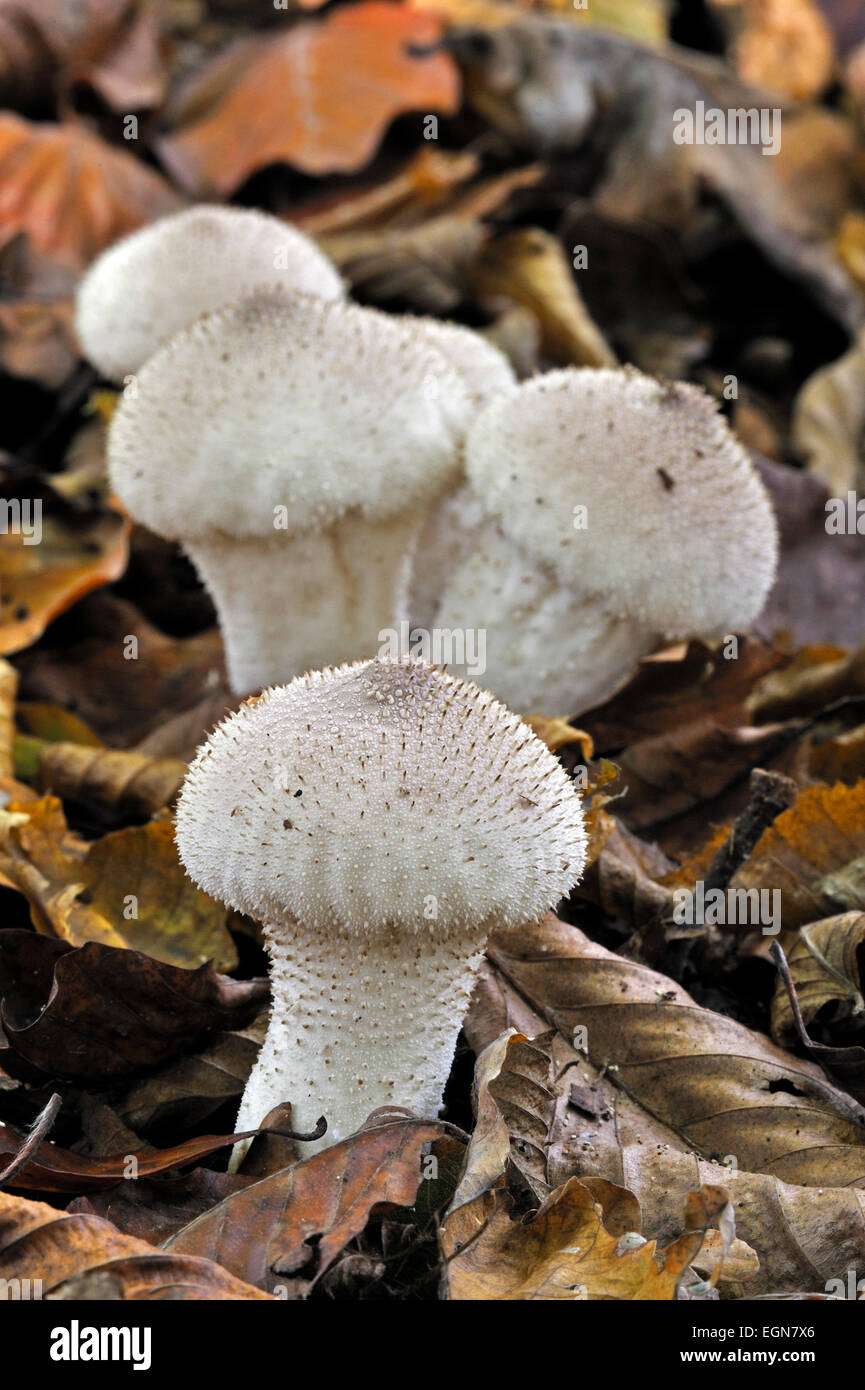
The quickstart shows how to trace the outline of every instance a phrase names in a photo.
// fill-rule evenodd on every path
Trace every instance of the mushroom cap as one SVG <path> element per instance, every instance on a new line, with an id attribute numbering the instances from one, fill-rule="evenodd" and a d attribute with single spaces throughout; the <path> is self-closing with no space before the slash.
<path id="1" fill-rule="evenodd" d="M 579 796 L 558 762 L 534 733 L 489 693 L 408 657 L 371 660 L 310 673 L 247 702 L 212 733 L 190 768 L 177 806 L 176 837 L 181 858 L 192 879 L 209 894 L 269 925 L 293 918 L 308 927 L 369 933 L 392 930 L 444 935 L 477 923 L 512 927 L 536 918 L 571 889 L 584 868 L 586 841 Z"/>
<path id="2" fill-rule="evenodd" d="M 349 303 L 296 295 L 284 298 L 254 297 L 206 315 L 165 344 L 143 367 L 132 390 L 125 391 L 110 425 L 107 454 L 113 487 L 135 517 L 163 535 L 186 540 L 197 536 L 274 536 L 275 507 L 288 509 L 282 532 L 296 535 L 325 528 L 353 509 L 370 522 L 382 520 L 431 501 L 455 481 L 461 466 L 460 448 L 473 404 L 462 380 L 435 349 L 420 340 L 400 320 Z"/>
<path id="3" fill-rule="evenodd" d="M 258 211 L 222 206 L 198 205 L 163 218 L 123 238 L 100 255 L 83 278 L 77 294 L 76 329 L 85 355 L 105 376 L 118 381 L 137 370 L 160 345 L 203 314 L 261 290 L 301 291 L 329 299 L 342 298 L 345 287 L 335 267 L 307 236 L 277 218 Z"/>
<path id="4" fill-rule="evenodd" d="M 578 592 L 607 596 L 611 610 L 637 620 L 666 637 L 707 636 L 746 626 L 757 617 L 772 584 L 777 560 L 777 528 L 768 495 L 748 456 L 729 429 L 711 397 L 694 385 L 658 381 L 634 369 L 568 369 L 536 377 L 489 404 L 473 424 L 466 444 L 466 470 L 473 488 L 512 541 L 553 570 L 562 583 Z M 587 507 L 587 529 L 575 529 L 574 508 Z"/>
<path id="5" fill-rule="evenodd" d="M 462 324 L 430 317 L 404 315 L 401 321 L 413 326 L 419 335 L 439 351 L 461 375 L 476 403 L 482 405 L 515 386 L 517 382 L 516 374 L 504 353 L 480 334 Z"/>

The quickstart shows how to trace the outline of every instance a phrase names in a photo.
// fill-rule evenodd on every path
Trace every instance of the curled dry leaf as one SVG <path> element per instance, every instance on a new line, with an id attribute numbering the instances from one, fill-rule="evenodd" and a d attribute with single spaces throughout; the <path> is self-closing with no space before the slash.
<path id="1" fill-rule="evenodd" d="M 381 1206 L 412 1206 L 423 1176 L 423 1156 L 434 1148 L 439 1157 L 463 1150 L 443 1123 L 399 1118 L 364 1127 L 351 1137 L 232 1196 L 176 1234 L 163 1247 L 172 1254 L 200 1254 L 216 1260 L 227 1269 L 261 1288 L 288 1287 L 292 1297 L 303 1297 L 353 1237 L 361 1232 L 374 1209 L 381 1215 Z"/>
<path id="2" fill-rule="evenodd" d="M 43 1299 L 109 1300 L 134 1301 L 161 1298 L 176 1300 L 244 1300 L 268 1298 L 266 1294 L 240 1281 L 218 1265 L 204 1259 L 162 1253 L 145 1242 L 119 1232 L 108 1222 L 97 1216 L 61 1212 L 45 1204 L 0 1193 L 0 1277 L 6 1280 L 40 1280 Z"/>
<path id="3" fill-rule="evenodd" d="M 86 1085 L 148 1072 L 196 1046 L 207 1034 L 248 1023 L 267 996 L 266 980 L 236 981 L 216 973 L 210 963 L 192 971 L 169 965 L 136 951 L 124 951 L 94 943 L 78 948 L 24 930 L 10 929 L 0 933 L 0 1063 L 6 1072 L 32 1081 L 51 1076 Z"/>
<path id="4" fill-rule="evenodd" d="M 785 932 L 834 913 L 865 908 L 865 778 L 852 787 L 813 785 L 801 790 L 793 806 L 780 814 L 761 836 L 751 854 L 730 882 L 733 889 L 780 891 Z"/>
<path id="5" fill-rule="evenodd" d="M 45 744 L 38 752 L 37 787 L 62 799 L 95 800 L 131 815 L 151 815 L 173 803 L 187 772 L 187 764 L 176 759 L 157 759 L 134 753 L 82 746 L 76 743 L 57 742 Z"/>
<path id="6" fill-rule="evenodd" d="M 25 1133 L 13 1126 L 0 1122 L 0 1183 L 13 1189 L 76 1194 L 106 1190 L 126 1182 L 133 1172 L 142 1179 L 194 1163 L 233 1144 L 236 1136 L 202 1136 L 163 1150 L 146 1149 L 140 1152 L 131 1149 L 126 1153 L 100 1158 L 84 1157 L 50 1142 L 43 1142 L 38 1151 L 8 1183 L 4 1184 L 4 1167 L 17 1155 L 27 1138 Z"/>
<path id="7" fill-rule="evenodd" d="M 216 628 L 190 638 L 175 639 L 159 631 L 130 604 L 102 591 L 92 595 L 74 611 L 75 627 L 50 645 L 50 638 L 15 662 L 22 675 L 22 692 L 27 699 L 71 706 L 105 741 L 128 748 L 153 734 L 155 744 L 135 750 L 153 756 L 190 758 L 208 730 L 227 710 L 221 640 Z M 123 657 L 130 637 L 135 638 L 137 658 L 129 661 Z"/>
<path id="8" fill-rule="evenodd" d="M 454 309 L 465 296 L 471 267 L 487 245 L 488 232 L 479 219 L 444 214 L 415 227 L 353 232 L 324 237 L 321 245 L 357 293 L 382 305 L 397 299 L 421 311 L 442 315 Z"/>
<path id="9" fill-rule="evenodd" d="M 190 967 L 212 959 L 220 969 L 234 969 L 237 957 L 226 927 L 226 909 L 193 885 L 179 861 L 170 816 L 164 815 L 143 826 L 123 829 L 88 843 L 68 831 L 60 802 L 52 796 L 24 804 L 9 803 L 10 820 L 0 830 L 0 870 L 27 897 L 36 929 L 76 946 L 92 941 L 115 947 L 133 946 L 166 963 Z"/>
<path id="10" fill-rule="evenodd" d="M 601 1071 L 584 1056 L 577 1054 L 560 1032 L 549 1032 L 508 1046 L 495 1084 L 497 1101 L 510 1129 L 511 1154 L 522 1154 L 523 1172 L 531 1162 L 538 1200 L 575 1175 L 587 1186 L 606 1180 L 620 1191 L 629 1189 L 642 1214 L 640 1224 L 629 1218 L 627 1223 L 662 1244 L 674 1239 L 681 1227 L 681 1213 L 689 1192 L 706 1184 L 727 1188 L 735 1211 L 738 1236 L 755 1258 L 741 1249 L 738 1239 L 730 1248 L 737 1262 L 721 1270 L 721 1296 L 748 1297 L 823 1286 L 825 1280 L 844 1276 L 849 1267 L 861 1268 L 865 1250 L 865 1191 L 853 1188 L 818 1189 L 789 1184 L 769 1175 L 749 1173 L 736 1167 L 736 1154 L 724 1155 L 724 1163 L 702 1160 L 681 1138 L 612 1081 L 615 1072 Z M 709 1231 L 710 1249 L 714 1262 L 714 1236 Z M 706 1247 L 693 1262 L 699 1265 Z M 738 1254 L 747 1262 L 740 1269 Z"/>
<path id="11" fill-rule="evenodd" d="M 583 366 L 616 366 L 616 358 L 590 314 L 575 282 L 572 270 L 559 242 L 541 229 L 530 228 L 506 233 L 488 242 L 474 266 L 472 289 L 479 299 L 490 307 L 499 307 L 502 300 L 521 305 L 533 313 L 540 325 L 542 349 L 555 363 Z"/>
<path id="12" fill-rule="evenodd" d="M 121 577 L 127 565 L 130 523 L 114 511 L 86 519 L 45 516 L 41 523 L 41 541 L 37 544 L 28 541 L 24 532 L 16 533 L 10 529 L 0 534 L 0 652 L 7 654 L 17 652 L 35 642 L 51 621 L 86 594 Z"/>
<path id="13" fill-rule="evenodd" d="M 818 370 L 804 382 L 795 401 L 792 425 L 792 445 L 806 462 L 809 469 L 825 483 L 834 496 L 845 497 L 849 489 L 856 490 L 865 479 L 865 335 L 861 332 L 851 348 L 838 360 Z"/>
<path id="14" fill-rule="evenodd" d="M 674 1299 L 680 1278 L 702 1245 L 703 1231 L 688 1233 L 662 1252 L 657 1252 L 654 1240 L 622 1250 L 619 1232 L 613 1233 L 605 1225 L 603 1208 L 586 1185 L 573 1178 L 550 1195 L 530 1221 L 513 1220 L 513 1198 L 501 1187 L 485 1192 L 449 1215 L 441 1230 L 442 1251 L 447 1261 L 447 1289 L 450 1300 L 562 1301 L 609 1299 L 666 1301 Z"/>
<path id="15" fill-rule="evenodd" d="M 814 0 L 759 0 L 759 4 L 746 3 L 744 7 L 745 24 L 734 45 L 733 56 L 738 71 L 745 80 L 798 101 L 806 101 L 817 97 L 832 79 L 835 62 L 835 48 L 831 29 Z"/>
<path id="16" fill-rule="evenodd" d="M 62 263 L 81 270 L 106 246 L 144 223 L 178 209 L 182 202 L 160 175 L 127 152 L 112 147 L 79 125 L 61 126 L 30 123 L 7 111 L 0 113 L 0 229 L 5 232 L 27 231 L 36 250 L 55 256 Z"/>
<path id="17" fill-rule="evenodd" d="M 865 1009 L 860 972 L 860 954 L 865 946 L 865 912 L 851 911 L 808 924 L 801 928 L 788 954 L 788 962 L 803 1020 L 806 1026 L 818 1018 L 827 1026 L 846 1023 L 854 1028 L 865 1026 Z M 787 991 L 782 980 L 778 979 L 772 1006 L 772 1034 L 779 1043 L 795 1047 L 798 1036 Z"/>
<path id="18" fill-rule="evenodd" d="M 324 20 L 299 24 L 286 33 L 246 43 L 243 66 L 229 86 L 202 115 L 159 143 L 161 158 L 180 183 L 195 195 L 228 195 L 258 169 L 282 161 L 311 174 L 349 172 L 364 166 L 375 152 L 391 120 L 408 111 L 454 113 L 459 105 L 459 78 L 451 58 L 440 51 L 421 56 L 411 50 L 432 44 L 440 30 L 433 18 L 378 0 L 332 11 Z"/>
<path id="19" fill-rule="evenodd" d="M 523 995 L 569 1038 L 579 1026 L 589 1059 L 611 1069 L 617 1085 L 706 1158 L 735 1154 L 740 1167 L 814 1187 L 865 1184 L 865 1132 L 859 1107 L 827 1080 L 817 1066 L 791 1056 L 746 1027 L 699 1005 L 669 977 L 613 954 L 549 914 L 517 936 L 493 938 L 487 953 Z"/>

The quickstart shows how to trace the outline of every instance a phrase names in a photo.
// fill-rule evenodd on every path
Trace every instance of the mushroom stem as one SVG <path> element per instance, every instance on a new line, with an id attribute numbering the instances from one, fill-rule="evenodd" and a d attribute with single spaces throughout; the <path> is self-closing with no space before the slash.
<path id="1" fill-rule="evenodd" d="M 537 561 L 505 537 L 495 520 L 487 520 L 471 535 L 471 549 L 453 567 L 442 588 L 435 625 L 445 630 L 483 630 L 486 669 L 474 679 L 494 692 L 508 707 L 527 713 L 537 710 L 575 715 L 609 698 L 627 681 L 638 660 L 659 645 L 660 636 L 632 618 L 614 613 L 608 602 L 596 594 L 562 586 L 552 568 Z M 467 678 L 467 670 L 454 663 L 449 668 L 454 677 Z"/>
<path id="2" fill-rule="evenodd" d="M 323 531 L 298 535 L 275 531 L 272 538 L 252 539 L 212 535 L 187 542 L 187 551 L 215 602 L 225 645 L 229 679 L 234 693 L 244 694 L 326 664 L 336 650 L 350 660 L 373 656 L 381 643 L 380 630 L 393 626 L 403 609 L 409 563 L 408 552 L 420 523 L 420 516 L 392 517 L 373 523 L 353 512 Z"/>
<path id="3" fill-rule="evenodd" d="M 431 935 L 432 920 L 414 935 L 376 931 L 368 937 L 350 929 L 323 933 L 293 921 L 264 929 L 271 960 L 273 1007 L 265 1042 L 244 1092 L 237 1123 L 239 1130 L 254 1128 L 279 1102 L 291 1101 L 293 1128 L 311 1130 L 320 1115 L 327 1117 L 328 1131 L 322 1140 L 298 1145 L 302 1157 L 334 1143 L 356 1131 L 374 1109 L 392 1103 L 407 1107 L 426 1119 L 437 1115 L 489 928 L 488 920 Z M 246 1145 L 236 1145 L 231 1163 L 236 1169 Z"/>

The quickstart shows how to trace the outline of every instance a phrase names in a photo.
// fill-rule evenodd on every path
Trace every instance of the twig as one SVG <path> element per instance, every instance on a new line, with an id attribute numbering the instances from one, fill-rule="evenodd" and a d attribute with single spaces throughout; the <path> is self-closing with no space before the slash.
<path id="1" fill-rule="evenodd" d="M 53 1093 L 51 1097 L 38 1117 L 26 1141 L 0 1174 L 0 1189 L 4 1186 L 23 1169 L 36 1154 L 51 1128 L 62 1103 L 62 1099 L 59 1093 Z"/>

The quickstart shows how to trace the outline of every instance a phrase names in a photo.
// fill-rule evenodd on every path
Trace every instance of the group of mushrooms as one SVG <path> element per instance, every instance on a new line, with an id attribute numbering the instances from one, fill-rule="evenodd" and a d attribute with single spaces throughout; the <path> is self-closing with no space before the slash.
<path id="1" fill-rule="evenodd" d="M 675 639 L 719 637 L 751 625 L 771 588 L 777 557 L 776 523 L 762 482 L 709 396 L 694 386 L 655 380 L 633 369 L 566 368 L 518 382 L 506 357 L 480 334 L 458 324 L 383 313 L 348 301 L 341 276 L 311 240 L 276 217 L 244 209 L 198 206 L 155 222 L 108 249 L 92 266 L 78 291 L 77 328 L 84 352 L 103 375 L 124 385 L 108 431 L 112 488 L 136 520 L 183 545 L 216 603 L 233 691 L 253 696 L 209 736 L 192 765 L 177 806 L 176 838 L 187 872 L 205 891 L 261 922 L 271 959 L 273 1005 L 267 1037 L 242 1099 L 238 1128 L 254 1129 L 279 1102 L 291 1101 L 295 1127 L 310 1130 L 324 1113 L 329 1130 L 304 1151 L 346 1138 L 376 1107 L 399 1104 L 429 1118 L 437 1115 L 461 1023 L 489 932 L 531 922 L 571 890 L 584 868 L 586 845 L 579 795 L 556 759 L 513 712 L 579 713 L 616 692 L 640 657 Z M 408 655 L 379 656 L 382 633 L 407 630 L 485 633 L 486 667 L 478 686 Z"/>

